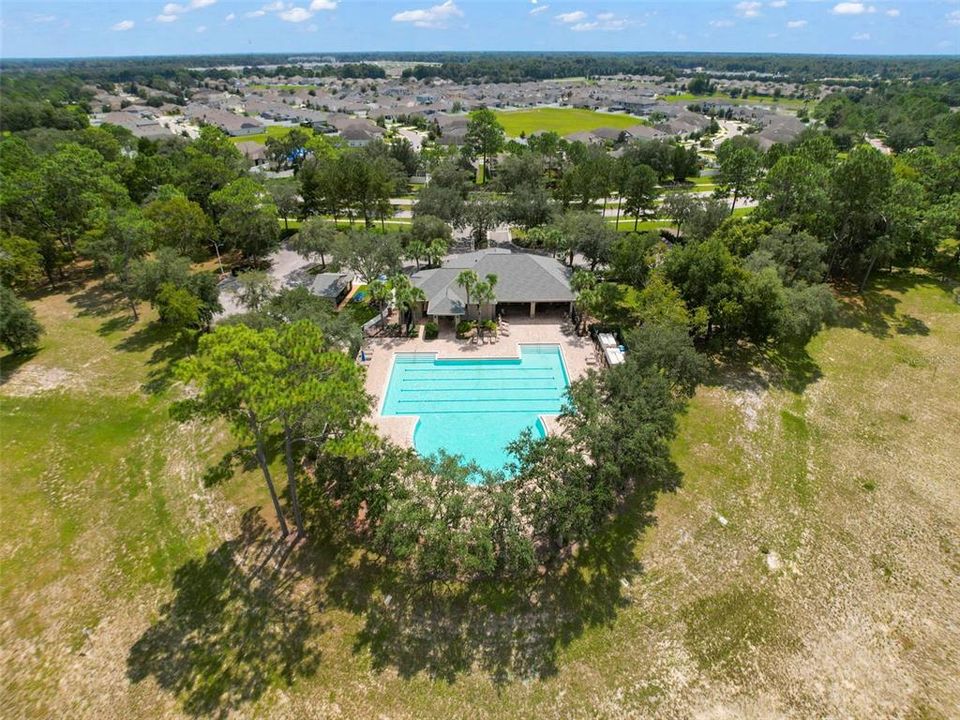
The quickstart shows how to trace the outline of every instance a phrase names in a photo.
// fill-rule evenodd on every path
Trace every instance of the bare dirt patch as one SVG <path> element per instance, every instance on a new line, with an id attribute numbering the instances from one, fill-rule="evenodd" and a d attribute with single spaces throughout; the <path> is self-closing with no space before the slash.
<path id="1" fill-rule="evenodd" d="M 68 389 L 76 389 L 82 386 L 82 380 L 77 373 L 61 368 L 36 365 L 29 365 L 16 370 L 4 383 L 2 387 L 3 394 L 15 397 L 29 397 L 40 393 Z"/>

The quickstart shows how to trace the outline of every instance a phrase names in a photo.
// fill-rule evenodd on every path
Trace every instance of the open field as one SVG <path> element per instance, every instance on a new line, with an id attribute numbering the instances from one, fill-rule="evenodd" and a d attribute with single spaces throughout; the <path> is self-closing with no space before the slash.
<path id="1" fill-rule="evenodd" d="M 301 91 L 317 90 L 319 86 L 315 85 L 280 84 L 253 83 L 246 86 L 250 90 L 272 90 L 280 92 L 291 92 L 293 93 Z"/>
<path id="2" fill-rule="evenodd" d="M 576 132 L 592 130 L 603 127 L 608 127 L 624 129 L 647 122 L 638 117 L 619 113 L 601 113 L 589 110 L 570 108 L 538 108 L 529 110 L 503 111 L 495 111 L 498 120 L 505 130 L 508 136 L 517 137 L 523 132 L 528 135 L 538 131 L 553 131 L 562 136 Z"/>
<path id="3" fill-rule="evenodd" d="M 47 334 L 37 355 L 24 361 L 4 358 L 0 402 L 0 511 L 2 706 L 10 718 L 229 717 L 474 717 L 562 718 L 952 718 L 960 698 L 960 446 L 953 441 L 960 427 L 960 310 L 945 283 L 924 272 L 880 274 L 864 296 L 845 295 L 836 324 L 791 354 L 744 352 L 717 367 L 684 416 L 673 449 L 679 485 L 650 508 L 633 507 L 581 552 L 567 575 L 546 584 L 528 613 L 498 614 L 494 597 L 459 605 L 386 591 L 384 581 L 350 548 L 337 547 L 317 518 L 311 544 L 293 553 L 278 571 L 265 491 L 226 430 L 218 424 L 179 426 L 166 413 L 179 388 L 170 384 L 169 363 L 187 348 L 143 319 L 131 327 L 125 311 L 91 283 L 33 301 Z"/>
<path id="4" fill-rule="evenodd" d="M 299 129 L 311 134 L 313 132 L 308 129 L 294 126 L 266 125 L 264 132 L 248 135 L 228 138 L 234 143 L 245 142 L 255 142 L 263 145 L 269 137 L 281 137 L 287 134 L 293 129 Z"/>
<path id="5" fill-rule="evenodd" d="M 814 104 L 815 101 L 792 98 L 751 95 L 747 97 L 732 98 L 726 94 L 702 95 L 694 95 L 690 93 L 680 93 L 661 97 L 666 102 L 685 102 L 689 103 L 704 102 L 718 102 L 733 105 L 748 105 L 752 104 L 769 105 L 777 105 L 795 109 Z"/>

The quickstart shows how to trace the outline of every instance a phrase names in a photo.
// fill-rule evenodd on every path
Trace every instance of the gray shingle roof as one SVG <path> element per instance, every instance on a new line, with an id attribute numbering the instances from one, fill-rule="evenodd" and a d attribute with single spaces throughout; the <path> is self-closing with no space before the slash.
<path id="1" fill-rule="evenodd" d="M 310 285 L 310 289 L 312 293 L 321 297 L 332 298 L 336 298 L 342 290 L 350 284 L 353 278 L 351 274 L 347 273 L 320 273 L 315 275 Z"/>
<path id="2" fill-rule="evenodd" d="M 473 269 L 481 279 L 490 273 L 498 276 L 495 290 L 497 302 L 571 302 L 575 297 L 570 285 L 570 271 L 558 261 L 551 258 L 525 253 L 513 253 L 505 249 L 491 249 L 456 256 L 439 268 L 419 271 L 412 276 L 413 283 L 423 290 L 428 299 L 427 315 L 462 315 L 465 311 L 466 296 L 462 288 L 456 282 L 456 278 L 462 270 Z"/>

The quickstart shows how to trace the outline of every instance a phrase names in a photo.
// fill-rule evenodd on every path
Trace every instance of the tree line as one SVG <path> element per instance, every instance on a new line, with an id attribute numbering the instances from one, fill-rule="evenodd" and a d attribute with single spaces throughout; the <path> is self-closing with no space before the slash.
<path id="1" fill-rule="evenodd" d="M 278 212 L 273 195 L 247 174 L 248 162 L 219 130 L 205 126 L 197 140 L 137 141 L 122 128 L 108 126 L 65 131 L 45 129 L 12 134 L 0 141 L 0 259 L 6 292 L 32 290 L 43 282 L 53 287 L 66 279 L 68 268 L 87 260 L 94 271 L 104 274 L 107 287 L 126 303 L 136 320 L 141 301 L 157 307 L 161 321 L 179 327 L 207 328 L 219 309 L 217 277 L 211 272 L 193 272 L 191 263 L 228 254 L 245 263 L 256 263 L 276 248 L 280 239 Z M 36 343 L 36 333 L 3 343 L 16 351 Z"/>

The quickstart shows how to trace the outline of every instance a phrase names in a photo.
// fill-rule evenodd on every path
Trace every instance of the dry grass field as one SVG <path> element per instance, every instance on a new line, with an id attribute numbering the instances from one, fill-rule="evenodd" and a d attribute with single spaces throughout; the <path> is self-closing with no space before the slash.
<path id="1" fill-rule="evenodd" d="M 944 281 L 920 271 L 880 275 L 863 296 L 845 295 L 839 320 L 794 355 L 747 353 L 726 360 L 694 398 L 673 448 L 680 484 L 651 507 L 632 507 L 579 554 L 565 575 L 532 588 L 525 606 L 484 598 L 428 597 L 394 585 L 363 557 L 325 534 L 319 517 L 310 544 L 289 554 L 273 541 L 262 483 L 222 426 L 178 425 L 169 418 L 170 363 L 186 350 L 145 318 L 131 327 L 124 311 L 90 282 L 33 302 L 47 335 L 35 357 L 4 361 L 0 395 L 0 611 L 0 704 L 5 718 L 261 717 L 282 718 L 834 718 L 944 719 L 958 716 L 960 688 L 960 310 Z"/>

